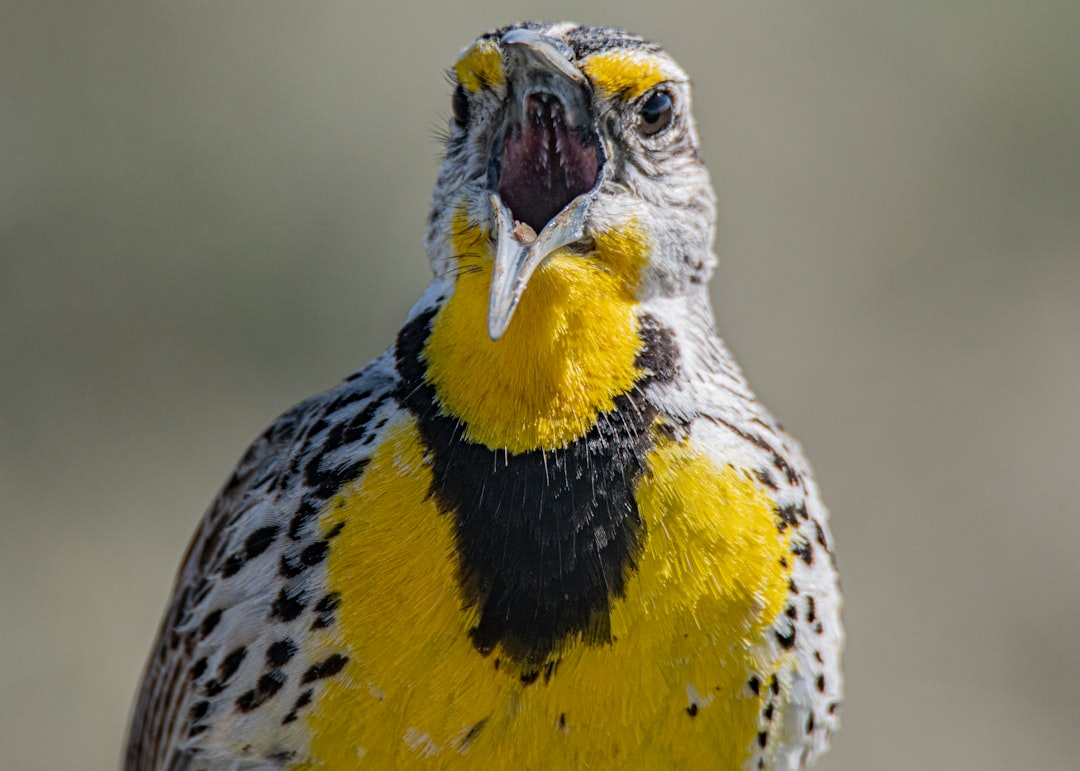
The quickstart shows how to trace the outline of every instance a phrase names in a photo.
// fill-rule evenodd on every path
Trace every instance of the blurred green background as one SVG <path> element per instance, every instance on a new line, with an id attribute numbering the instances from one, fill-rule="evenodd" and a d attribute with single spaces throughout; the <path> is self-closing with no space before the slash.
<path id="1" fill-rule="evenodd" d="M 10 770 L 114 768 L 130 701 L 179 559 L 202 511 L 246 445 L 280 410 L 336 381 L 385 347 L 429 277 L 420 241 L 450 95 L 442 71 L 478 32 L 525 16 L 627 26 L 664 44 L 693 76 L 703 149 L 720 196 L 719 271 L 713 286 L 719 325 L 761 396 L 805 443 L 830 503 L 847 598 L 846 723 L 822 769 L 1075 769 L 1080 751 L 1078 437 L 1080 433 L 1080 4 L 1076 0 L 705 2 L 473 2 L 464 10 L 335 2 L 79 2 L 0 4 L 0 748 Z"/>

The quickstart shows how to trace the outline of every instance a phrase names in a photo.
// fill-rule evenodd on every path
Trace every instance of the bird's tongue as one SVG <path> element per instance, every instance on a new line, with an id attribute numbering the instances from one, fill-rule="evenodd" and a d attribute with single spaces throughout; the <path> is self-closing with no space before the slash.
<path id="1" fill-rule="evenodd" d="M 595 186 L 600 168 L 595 137 L 588 127 L 574 127 L 573 115 L 568 117 L 561 101 L 551 94 L 540 92 L 529 95 L 525 101 L 524 120 L 508 127 L 503 143 L 497 191 L 502 202 L 509 208 L 514 220 L 527 224 L 535 233 L 539 233 L 549 221 L 576 197 L 589 191 Z"/>

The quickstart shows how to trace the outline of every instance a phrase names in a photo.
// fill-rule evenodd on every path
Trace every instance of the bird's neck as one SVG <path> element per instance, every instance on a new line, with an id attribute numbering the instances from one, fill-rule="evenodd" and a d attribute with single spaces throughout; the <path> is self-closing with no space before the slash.
<path id="1" fill-rule="evenodd" d="M 443 410 L 461 421 L 468 440 L 516 453 L 561 447 L 585 435 L 601 415 L 614 409 L 614 398 L 629 391 L 642 376 L 637 357 L 643 348 L 635 291 L 647 253 L 644 239 L 633 227 L 596 239 L 596 250 L 586 255 L 556 252 L 533 274 L 505 334 L 496 342 L 487 335 L 487 315 L 492 259 L 487 232 L 463 223 L 454 228 L 454 253 L 459 255 L 454 290 L 434 319 L 424 353 L 429 381 L 434 387 Z"/>

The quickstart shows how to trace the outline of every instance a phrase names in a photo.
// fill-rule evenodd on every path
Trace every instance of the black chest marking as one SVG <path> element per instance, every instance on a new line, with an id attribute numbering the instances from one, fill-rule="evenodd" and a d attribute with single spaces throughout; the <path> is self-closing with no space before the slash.
<path id="1" fill-rule="evenodd" d="M 579 633 L 588 644 L 610 640 L 610 601 L 624 594 L 626 578 L 635 569 L 645 533 L 633 494 L 652 443 L 651 426 L 658 412 L 643 393 L 648 383 L 674 378 L 676 349 L 671 333 L 649 316 L 639 320 L 643 347 L 635 363 L 644 373 L 629 393 L 616 397 L 614 410 L 600 415 L 595 425 L 585 436 L 555 451 L 514 454 L 466 441 L 460 420 L 442 413 L 434 388 L 426 380 L 422 355 L 434 311 L 417 316 L 399 334 L 396 356 L 401 383 L 397 398 L 413 413 L 432 462 L 432 490 L 441 510 L 454 517 L 459 560 L 459 581 L 466 600 L 478 608 L 480 620 L 471 633 L 474 646 L 485 655 L 501 643 L 504 654 L 530 668 L 545 664 L 565 638 Z"/>

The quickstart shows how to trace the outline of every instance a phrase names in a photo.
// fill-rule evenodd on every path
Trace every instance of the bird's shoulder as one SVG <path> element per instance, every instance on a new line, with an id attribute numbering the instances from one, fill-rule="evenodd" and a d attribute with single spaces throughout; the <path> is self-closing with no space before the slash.
<path id="1" fill-rule="evenodd" d="M 801 768 L 826 747 L 830 735 L 839 727 L 838 707 L 842 689 L 839 656 L 842 647 L 841 600 L 827 510 L 820 493 L 815 473 L 802 447 L 756 397 L 729 351 L 712 326 L 711 319 L 688 316 L 686 307 L 661 303 L 650 306 L 650 314 L 670 332 L 678 366 L 677 377 L 652 383 L 648 394 L 676 428 L 668 442 L 678 442 L 683 458 L 703 457 L 717 476 L 726 473 L 747 479 L 767 504 L 776 534 L 786 543 L 781 563 L 788 582 L 784 610 L 773 619 L 766 639 L 771 656 L 782 665 L 773 671 L 762 671 L 755 685 L 764 696 L 761 726 L 767 741 L 759 750 L 768 767 Z"/>
<path id="2" fill-rule="evenodd" d="M 180 568 L 134 710 L 125 769 L 180 768 L 196 755 L 212 767 L 213 747 L 225 743 L 221 732 L 244 736 L 264 734 L 287 752 L 291 706 L 303 700 L 304 675 L 321 665 L 302 648 L 304 635 L 334 614 L 334 602 L 323 596 L 321 571 L 315 569 L 326 555 L 326 543 L 316 526 L 317 514 L 343 485 L 361 476 L 384 431 L 403 412 L 395 396 L 398 380 L 391 349 L 335 387 L 306 400 L 281 415 L 248 448 L 204 515 Z M 257 708 L 271 696 L 285 711 L 271 715 Z M 259 721 L 267 723 L 265 730 L 252 730 Z"/>

